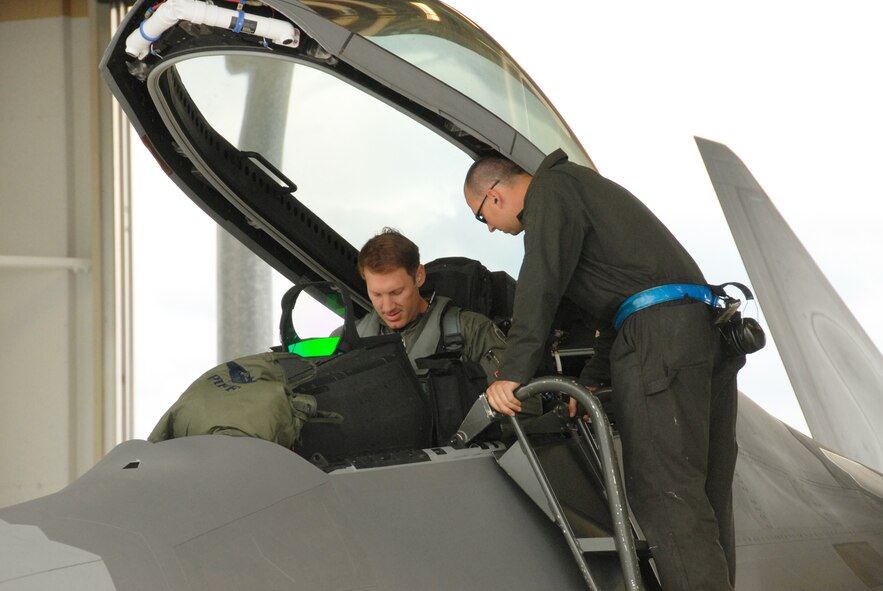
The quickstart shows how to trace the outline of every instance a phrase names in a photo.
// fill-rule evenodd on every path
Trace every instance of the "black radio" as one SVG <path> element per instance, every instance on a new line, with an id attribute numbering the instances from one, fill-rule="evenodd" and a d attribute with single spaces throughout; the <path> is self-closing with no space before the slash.
<path id="1" fill-rule="evenodd" d="M 765 332 L 757 321 L 752 318 L 743 318 L 739 312 L 735 312 L 727 321 L 718 325 L 721 335 L 733 353 L 743 355 L 753 353 L 763 348 L 766 343 Z"/>
<path id="2" fill-rule="evenodd" d="M 753 300 L 754 296 L 749 288 L 740 283 L 731 282 L 718 286 L 711 286 L 712 290 L 725 305 L 718 312 L 718 317 L 715 322 L 731 353 L 735 355 L 745 355 L 753 353 L 763 348 L 766 343 L 765 331 L 754 318 L 744 317 L 737 310 L 741 303 L 738 299 L 730 297 L 725 293 L 723 288 L 728 285 L 733 285 L 742 291 L 747 300 Z"/>

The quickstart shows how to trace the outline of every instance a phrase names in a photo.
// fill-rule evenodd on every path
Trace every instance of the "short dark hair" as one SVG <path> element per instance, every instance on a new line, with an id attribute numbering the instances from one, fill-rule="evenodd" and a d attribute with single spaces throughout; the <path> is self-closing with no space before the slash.
<path id="1" fill-rule="evenodd" d="M 365 269 L 375 273 L 387 273 L 403 267 L 411 277 L 415 277 L 420 261 L 419 249 L 417 245 L 394 228 L 384 227 L 382 231 L 366 242 L 360 251 L 358 257 L 358 270 L 363 279 Z"/>
<path id="2" fill-rule="evenodd" d="M 505 184 L 511 181 L 513 177 L 527 173 L 520 166 L 505 158 L 498 156 L 486 156 L 474 162 L 467 172 L 464 184 L 464 189 L 468 189 L 473 193 L 477 194 L 498 180 Z"/>

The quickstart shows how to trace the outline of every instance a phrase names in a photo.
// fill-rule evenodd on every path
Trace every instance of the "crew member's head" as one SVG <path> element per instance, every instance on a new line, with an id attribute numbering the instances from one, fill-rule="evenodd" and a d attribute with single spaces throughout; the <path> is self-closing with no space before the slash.
<path id="1" fill-rule="evenodd" d="M 468 205 L 478 221 L 486 225 L 491 232 L 498 230 L 515 236 L 524 229 L 518 217 L 524 207 L 524 199 L 532 177 L 516 164 L 502 157 L 485 157 L 475 162 L 468 170 L 464 184 L 464 194 Z"/>
<path id="2" fill-rule="evenodd" d="M 368 295 L 374 308 L 384 323 L 392 329 L 400 329 L 406 327 L 428 308 L 428 302 L 421 297 L 419 289 L 425 281 L 425 272 L 420 260 L 418 246 L 393 228 L 384 228 L 382 232 L 366 242 L 358 255 L 358 270 L 366 282 Z"/>

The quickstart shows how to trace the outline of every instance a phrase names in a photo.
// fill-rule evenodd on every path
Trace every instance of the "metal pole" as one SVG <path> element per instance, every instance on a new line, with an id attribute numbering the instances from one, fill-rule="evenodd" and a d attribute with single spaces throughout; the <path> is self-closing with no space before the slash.
<path id="1" fill-rule="evenodd" d="M 268 350 L 276 341 L 273 334 L 274 317 L 277 310 L 272 301 L 272 269 L 258 257 L 219 226 L 217 265 L 218 289 L 218 350 L 219 362 Z M 284 148 L 284 132 L 294 68 L 280 66 L 278 61 L 230 55 L 227 59 L 228 71 L 249 77 L 246 101 L 241 115 L 243 120 L 237 146 L 241 150 L 258 152 L 281 168 Z M 277 113 L 275 117 L 265 117 L 266 112 Z"/>

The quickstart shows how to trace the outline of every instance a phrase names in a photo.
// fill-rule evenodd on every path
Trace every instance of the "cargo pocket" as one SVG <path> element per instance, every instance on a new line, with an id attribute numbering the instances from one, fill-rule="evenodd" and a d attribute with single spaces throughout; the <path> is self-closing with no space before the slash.
<path id="1" fill-rule="evenodd" d="M 670 369 L 668 375 L 661 378 L 650 381 L 644 384 L 644 394 L 647 396 L 651 396 L 669 389 L 671 385 L 677 376 L 679 370 L 675 369 Z"/>
<path id="2" fill-rule="evenodd" d="M 684 389 L 688 391 L 696 391 L 697 387 L 701 391 L 707 391 L 710 386 L 710 374 L 707 361 L 678 367 L 670 367 L 665 369 L 666 375 L 657 379 L 651 380 L 644 383 L 644 392 L 646 396 L 652 396 L 673 388 Z"/>

